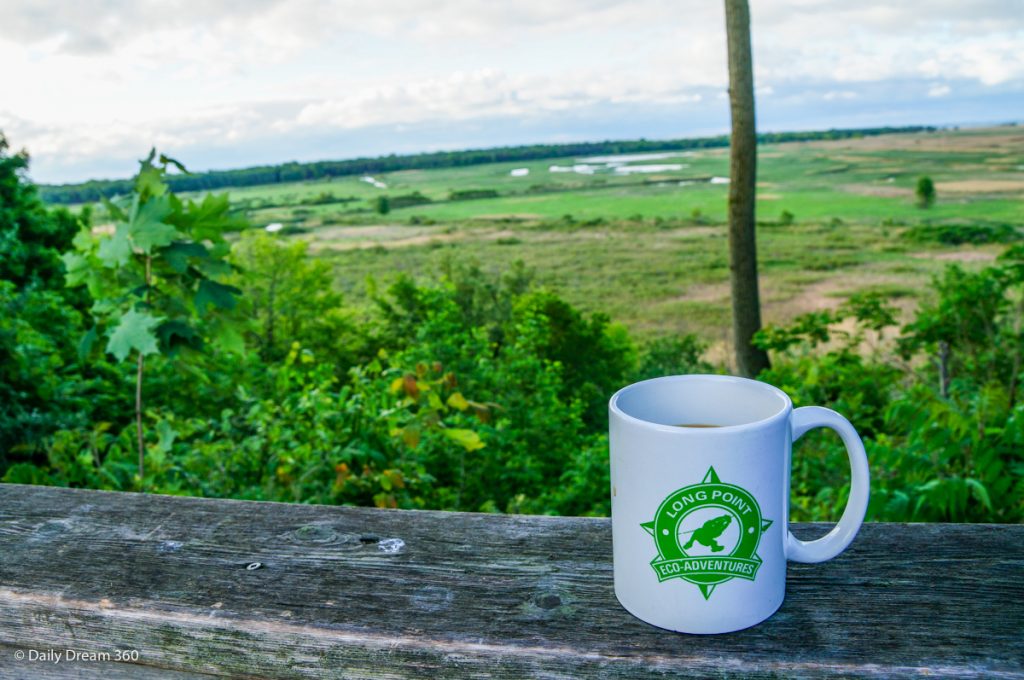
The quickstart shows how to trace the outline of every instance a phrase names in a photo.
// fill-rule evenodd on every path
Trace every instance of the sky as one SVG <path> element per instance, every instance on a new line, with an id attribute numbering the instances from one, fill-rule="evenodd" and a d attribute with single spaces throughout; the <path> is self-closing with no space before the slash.
<path id="1" fill-rule="evenodd" d="M 129 176 L 152 145 L 196 170 L 434 150 L 589 140 L 698 136 L 724 133 L 729 127 L 724 12 L 722 0 L 375 0 L 3 0 L 0 4 L 0 128 L 15 149 L 26 148 L 32 157 L 30 176 L 42 184 Z M 768 131 L 920 124 L 980 124 L 1024 120 L 1024 0 L 751 0 L 758 129 Z"/>

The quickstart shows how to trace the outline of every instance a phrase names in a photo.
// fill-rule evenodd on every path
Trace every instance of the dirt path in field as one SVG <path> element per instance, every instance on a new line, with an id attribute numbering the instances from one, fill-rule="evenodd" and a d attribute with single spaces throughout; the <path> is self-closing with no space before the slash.
<path id="1" fill-rule="evenodd" d="M 454 230 L 448 225 L 415 226 L 407 225 L 371 225 L 345 227 L 339 226 L 318 228 L 303 236 L 310 244 L 310 250 L 314 252 L 333 251 L 343 251 L 381 247 L 388 249 L 421 246 L 433 243 L 447 243 L 466 240 L 494 240 L 515 236 L 516 232 L 506 229 L 459 228 Z"/>
<path id="2" fill-rule="evenodd" d="M 428 245 L 432 243 L 483 242 L 514 238 L 521 242 L 554 243 L 569 243 L 587 240 L 602 240 L 630 237 L 623 233 L 601 228 L 581 228 L 577 230 L 539 230 L 528 228 L 511 229 L 500 225 L 491 226 L 471 226 L 431 225 L 427 226 L 392 224 L 394 225 L 338 226 L 316 228 L 299 237 L 309 241 L 311 252 L 344 251 L 382 247 L 388 249 Z M 659 234 L 658 238 L 669 236 L 685 238 L 697 238 L 722 232 L 723 227 L 689 227 Z"/>
<path id="3" fill-rule="evenodd" d="M 983 250 L 967 249 L 963 249 L 949 252 L 929 252 L 927 251 L 907 254 L 912 258 L 957 262 L 993 262 L 996 258 L 998 253 Z"/>
<path id="4" fill-rule="evenodd" d="M 941 193 L 964 193 L 968 194 L 987 193 L 1024 193 L 1024 180 L 1002 179 L 971 179 L 967 180 L 936 182 L 936 190 Z"/>
<path id="5" fill-rule="evenodd" d="M 765 325 L 784 324 L 801 314 L 837 308 L 847 299 L 843 293 L 864 284 L 866 279 L 850 273 L 802 286 L 794 295 L 776 289 L 770 279 L 762 283 L 762 311 Z M 703 355 L 704 360 L 714 365 L 725 365 L 729 371 L 735 370 L 732 339 L 729 330 L 725 329 L 721 338 L 711 342 Z M 683 299 L 714 302 L 719 301 L 724 305 L 729 305 L 729 284 L 724 284 L 694 286 Z M 864 331 L 864 339 L 859 350 L 865 354 L 891 348 L 899 332 L 890 328 L 880 333 L 870 330 Z M 919 302 L 913 297 L 900 297 L 889 301 L 898 309 L 897 318 L 900 324 L 910 321 Z M 858 329 L 856 319 L 848 318 L 833 326 L 834 329 L 852 334 Z M 872 283 L 881 283 L 885 280 L 879 275 L 871 275 Z M 827 343 L 822 349 L 830 349 Z"/>
<path id="6" fill-rule="evenodd" d="M 848 184 L 837 187 L 845 192 L 866 196 L 900 198 L 913 196 L 913 192 L 909 189 L 899 187 L 887 184 Z"/>
<path id="7" fill-rule="evenodd" d="M 790 284 L 767 277 L 762 277 L 761 298 L 763 316 L 765 323 L 786 323 L 795 317 L 805 313 L 837 308 L 845 301 L 848 292 L 868 286 L 907 285 L 907 280 L 896 275 L 860 270 L 852 270 L 833 274 L 827 278 L 802 285 Z M 723 282 L 714 284 L 699 284 L 690 286 L 677 300 L 730 306 L 730 283 Z M 910 297 L 899 297 L 889 301 L 905 313 L 917 307 L 917 301 Z M 943 255 L 957 255 L 956 252 Z M 989 256 L 985 253 L 976 253 L 980 255 Z"/>

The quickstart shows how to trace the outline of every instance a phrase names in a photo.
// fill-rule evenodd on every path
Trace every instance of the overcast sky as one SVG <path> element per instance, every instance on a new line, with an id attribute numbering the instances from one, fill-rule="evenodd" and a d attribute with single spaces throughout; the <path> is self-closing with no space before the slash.
<path id="1" fill-rule="evenodd" d="M 721 0 L 489 0 L 335 0 L 1 0 L 0 5 L 0 127 L 15 148 L 27 147 L 33 158 L 31 176 L 38 182 L 129 176 L 152 144 L 197 170 L 279 162 L 539 142 L 715 134 L 728 130 L 724 20 Z M 885 125 L 1002 122 L 1024 117 L 1024 0 L 751 0 L 759 130 L 782 130 Z"/>

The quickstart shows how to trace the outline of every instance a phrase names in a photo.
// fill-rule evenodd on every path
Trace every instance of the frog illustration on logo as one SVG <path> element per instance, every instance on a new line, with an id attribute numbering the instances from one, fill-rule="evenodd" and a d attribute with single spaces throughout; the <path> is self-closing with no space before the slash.
<path id="1" fill-rule="evenodd" d="M 691 534 L 691 538 L 683 548 L 683 550 L 689 550 L 693 547 L 693 543 L 696 541 L 705 546 L 710 548 L 713 552 L 720 552 L 725 548 L 716 541 L 731 523 L 733 518 L 730 515 L 726 514 L 708 520 L 698 529 L 687 532 Z"/>
<path id="2" fill-rule="evenodd" d="M 754 581 L 762 560 L 756 553 L 762 535 L 773 523 L 762 517 L 760 507 L 753 495 L 740 487 L 721 482 L 712 466 L 701 482 L 677 490 L 663 500 L 656 511 L 654 520 L 640 524 L 654 539 L 658 552 L 651 565 L 660 582 L 678 578 L 694 584 L 699 588 L 705 599 L 709 599 L 716 587 L 735 578 Z"/>

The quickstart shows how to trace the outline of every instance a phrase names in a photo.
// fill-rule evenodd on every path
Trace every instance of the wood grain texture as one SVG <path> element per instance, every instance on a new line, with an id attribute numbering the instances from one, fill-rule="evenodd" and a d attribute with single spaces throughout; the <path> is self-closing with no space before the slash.
<path id="1" fill-rule="evenodd" d="M 141 666 L 79 662 L 72 677 L 145 677 L 166 668 L 174 678 L 208 675 L 285 678 L 592 677 L 889 677 L 898 676 L 1024 678 L 1024 526 L 868 524 L 845 554 L 822 565 L 790 565 L 787 598 L 777 615 L 751 630 L 720 636 L 690 636 L 663 632 L 634 619 L 619 606 L 612 592 L 609 520 L 404 511 L 229 501 L 7 485 L 0 485 L 0 678 L 32 677 L 37 666 L 13 663 L 13 650 L 75 649 L 81 651 L 139 650 Z M 797 525 L 802 538 L 824 533 L 823 525 Z"/>

